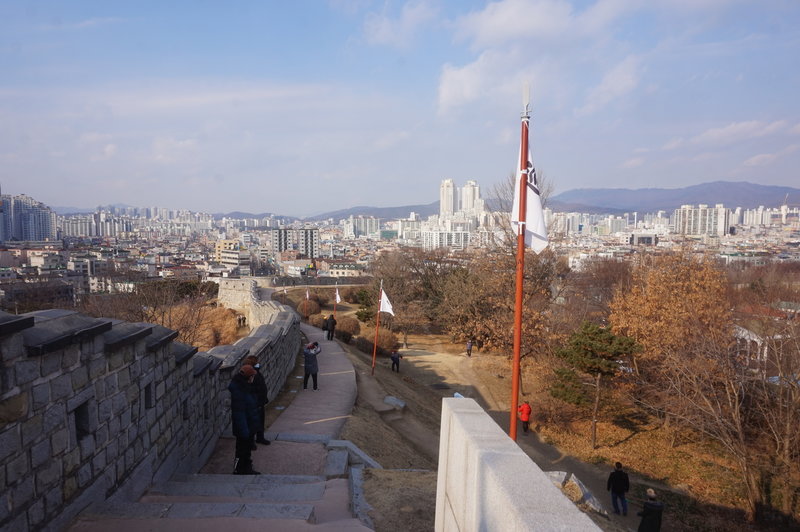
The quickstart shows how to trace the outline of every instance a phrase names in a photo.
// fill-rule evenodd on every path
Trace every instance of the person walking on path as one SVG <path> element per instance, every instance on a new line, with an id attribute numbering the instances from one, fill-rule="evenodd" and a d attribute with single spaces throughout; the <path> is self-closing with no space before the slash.
<path id="1" fill-rule="evenodd" d="M 391 359 L 391 370 L 393 371 L 397 371 L 399 374 L 399 364 L 400 360 L 402 357 L 396 349 L 392 350 L 390 357 Z"/>
<path id="2" fill-rule="evenodd" d="M 641 521 L 637 530 L 639 532 L 660 532 L 662 517 L 664 507 L 663 503 L 657 501 L 655 491 L 649 487 L 646 491 L 648 499 L 644 504 L 643 509 L 637 515 L 642 517 Z"/>
<path id="3" fill-rule="evenodd" d="M 260 473 L 252 469 L 251 448 L 253 435 L 257 432 L 259 420 L 256 397 L 252 390 L 252 383 L 257 372 L 251 365 L 246 364 L 234 375 L 228 387 L 231 397 L 232 430 L 236 440 L 234 470 L 233 475 L 256 475 Z"/>
<path id="4" fill-rule="evenodd" d="M 332 314 L 326 319 L 326 325 L 325 329 L 327 332 L 327 340 L 334 340 L 334 335 L 335 329 L 337 322 Z"/>
<path id="5" fill-rule="evenodd" d="M 519 418 L 522 422 L 523 430 L 527 434 L 529 427 L 530 416 L 532 411 L 530 404 L 526 401 L 518 407 Z"/>
<path id="6" fill-rule="evenodd" d="M 307 389 L 309 377 L 311 377 L 313 381 L 313 390 L 318 390 L 318 367 L 317 354 L 321 351 L 318 342 L 312 342 L 307 345 L 304 350 L 304 374 L 303 389 Z"/>
<path id="7" fill-rule="evenodd" d="M 468 357 L 471 357 L 471 354 L 473 345 L 473 341 L 471 339 L 467 341 L 466 346 L 466 353 Z"/>
<path id="8" fill-rule="evenodd" d="M 626 493 L 630 489 L 628 474 L 623 471 L 621 462 L 616 462 L 614 471 L 609 475 L 607 483 L 607 488 L 611 493 L 612 503 L 613 509 L 615 514 L 620 514 L 620 505 L 623 516 L 627 516 L 628 507 L 627 506 Z"/>
<path id="9" fill-rule="evenodd" d="M 265 437 L 264 427 L 265 423 L 265 406 L 268 402 L 268 391 L 264 377 L 260 371 L 260 365 L 257 358 L 251 355 L 245 358 L 245 364 L 251 365 L 256 371 L 252 385 L 252 391 L 255 395 L 257 400 L 257 407 L 260 419 L 258 429 L 254 434 L 255 441 L 251 445 L 253 451 L 257 449 L 256 443 L 267 445 L 271 444 Z"/>

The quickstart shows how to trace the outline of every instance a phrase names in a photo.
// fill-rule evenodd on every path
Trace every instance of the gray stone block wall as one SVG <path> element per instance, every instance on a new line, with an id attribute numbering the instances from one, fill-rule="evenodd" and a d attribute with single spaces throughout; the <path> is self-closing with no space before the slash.
<path id="1" fill-rule="evenodd" d="M 272 397 L 283 384 L 295 361 L 300 345 L 300 330 L 295 314 L 269 306 L 275 316 L 264 316 L 269 323 L 255 328 L 252 335 L 237 342 L 236 356 L 215 364 L 195 364 L 195 360 L 215 359 L 213 352 L 176 357 L 175 352 L 192 353 L 191 348 L 171 341 L 149 341 L 168 330 L 147 324 L 128 324 L 85 316 L 69 311 L 43 311 L 15 317 L 0 312 L 0 530 L 61 530 L 89 504 L 109 499 L 134 501 L 152 483 L 166 480 L 174 473 L 194 473 L 205 463 L 220 436 L 230 430 L 228 383 L 244 355 L 255 354 L 263 364 Z M 249 306 L 258 306 L 257 291 L 243 284 Z"/>

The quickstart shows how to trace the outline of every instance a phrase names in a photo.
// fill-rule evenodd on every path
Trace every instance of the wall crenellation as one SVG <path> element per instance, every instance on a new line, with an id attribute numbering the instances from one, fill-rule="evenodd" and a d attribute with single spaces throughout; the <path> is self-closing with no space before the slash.
<path id="1" fill-rule="evenodd" d="M 61 530 L 89 504 L 106 500 L 135 501 L 152 483 L 166 480 L 175 473 L 194 473 L 207 461 L 219 437 L 230 430 L 227 384 L 243 356 L 255 354 L 264 366 L 271 397 L 275 396 L 294 364 L 301 342 L 297 315 L 271 302 L 261 302 L 251 280 L 235 286 L 239 304 L 244 301 L 253 332 L 232 346 L 219 346 L 201 354 L 192 346 L 175 341 L 177 332 L 157 325 L 96 318 L 65 310 L 45 310 L 18 316 L 0 313 L 0 528 L 6 531 Z"/>

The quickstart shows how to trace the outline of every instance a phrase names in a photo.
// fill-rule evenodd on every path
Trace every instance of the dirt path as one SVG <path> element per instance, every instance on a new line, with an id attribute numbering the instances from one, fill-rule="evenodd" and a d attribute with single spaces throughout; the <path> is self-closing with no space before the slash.
<path id="1" fill-rule="evenodd" d="M 411 404 L 434 403 L 439 416 L 442 397 L 452 397 L 456 392 L 476 400 L 492 417 L 504 431 L 508 432 L 510 393 L 509 363 L 502 357 L 483 355 L 474 351 L 471 358 L 463 352 L 454 352 L 454 346 L 435 337 L 419 337 L 411 340 L 409 348 L 400 351 L 403 356 L 400 374 L 390 372 L 387 360 L 378 360 L 375 377 L 368 377 L 368 364 L 366 375 L 359 375 L 359 402 L 363 398 L 365 403 L 378 410 L 386 408 L 382 396 L 391 395 L 390 390 L 410 405 L 403 413 L 402 421 L 394 420 L 391 424 L 406 441 L 420 450 L 435 443 L 438 450 L 438 420 L 423 423 L 416 419 L 417 410 Z M 556 448 L 541 441 L 534 431 L 525 435 L 519 427 L 517 443 L 543 471 L 566 471 L 575 475 L 587 486 L 603 505 L 607 506 L 605 486 L 608 473 L 605 469 L 584 463 L 562 453 Z M 635 529 L 638 524 L 635 504 L 631 504 L 628 516 L 613 516 L 609 519 L 596 514 L 591 517 L 602 529 L 615 531 Z M 369 363 L 367 356 L 354 352 L 354 359 Z M 429 445 L 414 445 L 419 440 L 429 442 Z M 407 476 L 404 483 L 414 483 Z M 404 382 L 407 386 L 400 387 L 399 382 Z"/>

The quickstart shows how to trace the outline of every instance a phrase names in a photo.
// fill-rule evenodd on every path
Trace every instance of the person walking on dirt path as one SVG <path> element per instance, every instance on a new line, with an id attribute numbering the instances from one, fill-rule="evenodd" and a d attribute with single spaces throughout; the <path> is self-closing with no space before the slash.
<path id="1" fill-rule="evenodd" d="M 321 351 L 317 341 L 307 344 L 304 350 L 304 374 L 303 389 L 307 389 L 309 377 L 311 377 L 313 381 L 313 390 L 318 390 L 318 366 L 317 355 Z"/>
<path id="2" fill-rule="evenodd" d="M 325 329 L 327 332 L 327 340 L 334 340 L 334 335 L 335 329 L 337 322 L 332 314 L 326 319 L 326 325 Z"/>
<path id="3" fill-rule="evenodd" d="M 522 422 L 523 430 L 526 434 L 528 432 L 529 426 L 530 417 L 532 409 L 529 403 L 526 401 L 518 407 L 519 418 Z"/>
<path id="4" fill-rule="evenodd" d="M 649 487 L 646 491 L 648 499 L 644 504 L 643 509 L 636 514 L 642 517 L 637 532 L 660 532 L 662 517 L 664 507 L 663 503 L 657 501 L 655 491 Z"/>
<path id="5" fill-rule="evenodd" d="M 471 354 L 473 345 L 473 341 L 471 339 L 467 341 L 466 346 L 466 353 L 468 357 L 471 357 Z"/>
<path id="6" fill-rule="evenodd" d="M 620 505 L 623 516 L 627 516 L 628 509 L 626 495 L 630 488 L 628 474 L 623 471 L 621 462 L 615 462 L 615 470 L 610 473 L 607 483 L 607 490 L 611 492 L 612 503 L 613 509 L 615 514 L 620 514 Z"/>
<path id="7" fill-rule="evenodd" d="M 258 429 L 253 435 L 254 439 L 251 445 L 252 451 L 257 449 L 256 442 L 265 445 L 270 445 L 270 443 L 265 437 L 264 424 L 265 426 L 265 406 L 268 402 L 268 389 L 263 375 L 260 370 L 260 365 L 257 358 L 251 355 L 245 358 L 245 363 L 252 366 L 256 371 L 252 385 L 252 392 L 256 395 L 258 413 L 260 419 Z"/>
<path id="8" fill-rule="evenodd" d="M 257 399 L 251 388 L 255 376 L 257 372 L 251 365 L 246 364 L 234 375 L 228 387 L 231 397 L 232 430 L 236 438 L 234 470 L 233 475 L 254 475 L 261 474 L 252 468 L 251 452 L 252 438 L 258 429 L 259 417 L 257 407 Z"/>
<path id="9" fill-rule="evenodd" d="M 397 371 L 399 374 L 399 366 L 400 360 L 402 357 L 396 349 L 392 351 L 390 356 L 391 360 L 391 370 L 393 371 Z"/>

